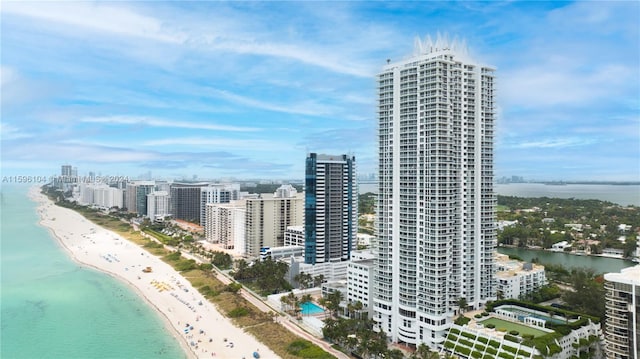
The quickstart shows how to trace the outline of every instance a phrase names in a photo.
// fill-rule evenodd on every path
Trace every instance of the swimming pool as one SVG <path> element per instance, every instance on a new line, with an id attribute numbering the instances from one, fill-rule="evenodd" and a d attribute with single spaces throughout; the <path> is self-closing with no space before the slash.
<path id="1" fill-rule="evenodd" d="M 302 311 L 303 316 L 304 315 L 308 315 L 319 314 L 324 313 L 324 310 L 313 302 L 304 302 L 300 304 Z"/>
<path id="2" fill-rule="evenodd" d="M 500 306 L 495 309 L 501 309 L 506 311 L 511 312 L 517 315 L 519 321 L 524 322 L 524 317 L 532 317 L 540 319 L 556 324 L 562 324 L 566 322 L 556 318 L 552 318 L 546 315 L 541 314 L 534 311 L 530 311 L 522 307 L 514 308 L 507 306 Z"/>

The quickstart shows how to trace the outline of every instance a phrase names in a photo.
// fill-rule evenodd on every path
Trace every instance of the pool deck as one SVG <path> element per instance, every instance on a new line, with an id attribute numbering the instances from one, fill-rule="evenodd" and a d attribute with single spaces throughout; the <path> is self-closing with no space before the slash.
<path id="1" fill-rule="evenodd" d="M 494 318 L 505 322 L 511 324 L 523 326 L 527 328 L 531 328 L 534 330 L 545 333 L 552 332 L 552 330 L 547 329 L 543 330 L 542 328 L 534 327 L 529 326 L 521 322 L 509 320 L 508 318 L 499 317 L 492 312 L 490 316 L 484 317 L 481 319 L 475 318 L 475 314 L 480 314 L 484 312 L 484 308 L 480 310 L 470 311 L 464 313 L 464 316 L 472 320 L 467 324 L 468 328 L 475 331 L 487 336 L 499 338 L 503 339 L 505 334 L 508 334 L 509 328 L 504 328 L 508 330 L 504 332 L 497 331 L 497 328 L 490 329 L 485 327 L 481 322 L 490 318 Z"/>

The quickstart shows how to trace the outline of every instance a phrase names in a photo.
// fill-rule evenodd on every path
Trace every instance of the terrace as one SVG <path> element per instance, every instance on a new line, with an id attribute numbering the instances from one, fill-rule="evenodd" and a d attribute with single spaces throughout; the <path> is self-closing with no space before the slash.
<path id="1" fill-rule="evenodd" d="M 594 350 L 593 345 L 600 340 L 600 326 L 595 318 L 564 310 L 511 300 L 503 300 L 487 307 L 488 312 L 468 312 L 462 320 L 458 319 L 450 330 L 443 345 L 443 350 L 468 358 L 536 359 L 559 354 L 558 358 L 567 358 Z"/>

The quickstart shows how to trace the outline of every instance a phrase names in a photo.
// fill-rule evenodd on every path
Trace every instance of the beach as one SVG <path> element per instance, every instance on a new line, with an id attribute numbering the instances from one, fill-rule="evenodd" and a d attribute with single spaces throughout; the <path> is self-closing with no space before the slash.
<path id="1" fill-rule="evenodd" d="M 186 354 L 193 358 L 252 358 L 254 352 L 258 352 L 261 358 L 278 358 L 276 354 L 249 334 L 234 326 L 229 318 L 225 317 L 185 279 L 169 265 L 137 245 L 112 232 L 94 224 L 75 211 L 57 206 L 40 192 L 40 188 L 34 187 L 29 190 L 29 198 L 37 203 L 37 210 L 41 225 L 49 229 L 61 245 L 75 261 L 114 276 L 130 286 L 164 318 L 166 326 L 182 344 Z M 142 271 L 149 267 L 150 271 Z"/>

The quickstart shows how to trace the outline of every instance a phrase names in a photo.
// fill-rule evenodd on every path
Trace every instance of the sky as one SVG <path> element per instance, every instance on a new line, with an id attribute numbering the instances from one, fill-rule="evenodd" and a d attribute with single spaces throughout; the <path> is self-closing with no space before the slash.
<path id="1" fill-rule="evenodd" d="M 1 36 L 1 176 L 48 176 L 60 173 L 61 164 L 77 166 L 79 175 L 93 173 L 134 177 L 150 173 L 156 178 L 303 179 L 307 153 L 354 154 L 360 176 L 377 172 L 376 76 L 388 59 L 400 60 L 412 55 L 416 38 L 443 36 L 464 39 L 475 62 L 496 68 L 497 114 L 494 167 L 496 177 L 518 175 L 528 179 L 640 181 L 640 3 L 636 1 L 524 2 L 402 2 L 329 1 L 243 2 L 199 1 L 20 2 L 4 1 L 0 4 Z"/>

